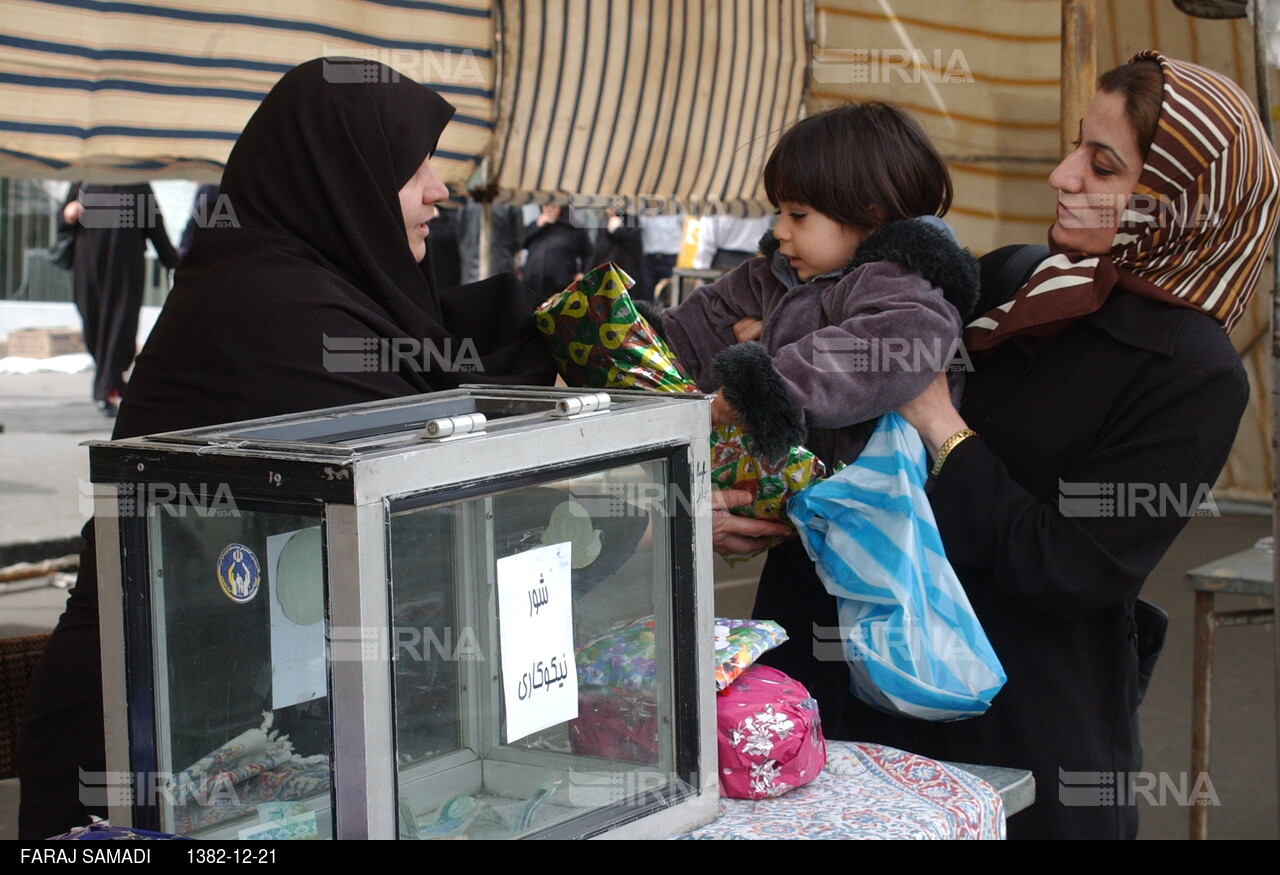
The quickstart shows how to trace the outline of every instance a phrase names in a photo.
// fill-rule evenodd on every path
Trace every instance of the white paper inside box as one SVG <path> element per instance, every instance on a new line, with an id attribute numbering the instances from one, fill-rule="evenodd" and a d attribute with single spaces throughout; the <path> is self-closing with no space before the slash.
<path id="1" fill-rule="evenodd" d="M 8 356 L 32 358 L 45 358 L 85 351 L 82 332 L 76 328 L 44 328 L 22 329 L 11 331 L 8 336 L 7 351 Z"/>

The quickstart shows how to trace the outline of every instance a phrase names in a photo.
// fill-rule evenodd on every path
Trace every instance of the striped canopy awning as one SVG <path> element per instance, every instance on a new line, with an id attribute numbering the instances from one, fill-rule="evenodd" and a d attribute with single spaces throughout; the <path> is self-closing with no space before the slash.
<path id="1" fill-rule="evenodd" d="M 154 0 L 143 2 L 88 0 L 4 0 L 0 33 L 0 176 L 109 180 L 177 178 L 215 181 L 239 132 L 270 86 L 294 64 L 323 55 L 376 59 L 439 90 L 459 109 L 438 151 L 440 174 L 458 190 L 477 183 L 514 202 L 623 195 L 697 211 L 705 203 L 740 213 L 761 210 L 760 170 L 773 137 L 802 111 L 807 48 L 803 0 L 453 0 L 447 3 L 424 0 L 261 0 L 253 5 L 230 6 L 222 0 Z M 487 176 L 472 174 L 487 156 Z"/>
<path id="2" fill-rule="evenodd" d="M 802 0 L 531 0 L 503 4 L 500 109 L 491 183 L 501 199 L 590 202 L 592 196 L 624 195 L 643 211 L 675 206 L 693 214 L 707 210 L 755 214 L 767 207 L 760 181 L 764 161 L 779 133 L 799 117 L 803 107 L 808 45 Z"/>
<path id="3" fill-rule="evenodd" d="M 103 2 L 99 0 L 6 0 L 0 8 L 0 176 L 107 180 L 139 180 L 165 177 L 215 181 L 241 129 L 272 85 L 293 65 L 320 56 L 347 56 L 381 61 L 440 90 L 459 110 L 439 146 L 440 171 L 449 180 L 464 182 L 491 144 L 494 124 L 494 20 L 491 0 L 328 0 L 300 3 L 295 0 L 259 0 L 252 4 L 229 4 L 222 0 L 152 0 L 148 2 Z"/>

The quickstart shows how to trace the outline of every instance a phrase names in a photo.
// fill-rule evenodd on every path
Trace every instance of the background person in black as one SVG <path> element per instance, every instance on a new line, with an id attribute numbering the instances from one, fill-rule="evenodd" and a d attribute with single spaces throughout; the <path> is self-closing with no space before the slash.
<path id="1" fill-rule="evenodd" d="M 607 211 L 607 221 L 605 227 L 600 228 L 592 253 L 586 265 L 588 269 L 609 262 L 615 263 L 635 281 L 635 285 L 628 291 L 633 300 L 653 300 L 644 282 L 644 254 L 642 237 L 643 231 L 636 217 L 627 215 L 610 207 Z"/>
<path id="2" fill-rule="evenodd" d="M 125 387 L 124 374 L 133 363 L 137 348 L 137 329 L 145 289 L 146 243 L 150 239 L 164 268 L 175 269 L 179 258 L 169 238 L 151 185 L 105 185 L 74 183 L 70 190 L 60 216 L 63 226 L 77 226 L 73 267 L 73 296 L 82 321 L 85 344 L 96 366 L 92 395 L 98 407 L 106 416 L 115 416 Z"/>
<path id="3" fill-rule="evenodd" d="M 455 207 L 437 207 L 438 215 L 429 222 L 428 251 L 428 261 L 431 267 L 435 288 L 443 290 L 451 289 L 462 284 L 462 255 L 460 241 L 460 222 L 461 210 Z"/>
<path id="4" fill-rule="evenodd" d="M 524 245 L 527 255 L 522 271 L 522 276 L 526 284 L 546 298 L 564 289 L 592 265 L 586 263 L 592 252 L 591 242 L 585 231 L 573 224 L 570 208 L 556 205 L 545 205 L 537 219 L 526 227 Z"/>
<path id="5" fill-rule="evenodd" d="M 326 76 L 329 59 L 316 59 L 289 71 L 264 99 L 233 148 L 223 176 L 222 191 L 237 219 L 236 227 L 201 227 L 138 362 L 113 435 L 122 438 L 452 388 L 464 383 L 552 384 L 556 372 L 529 318 L 542 299 L 509 274 L 438 295 L 425 268 L 427 224 L 448 192 L 428 161 L 454 109 L 440 95 L 380 64 L 343 59 L 340 75 Z M 90 521 L 77 582 L 33 682 L 20 743 L 20 838 L 38 840 L 87 822 L 91 812 L 78 799 L 80 772 L 105 772 L 95 544 Z M 386 370 L 337 372 L 324 367 L 325 337 L 445 344 L 470 339 L 480 359 L 479 370 L 423 369 L 419 360 Z M 367 73 L 352 82 L 350 64 L 369 63 Z"/>

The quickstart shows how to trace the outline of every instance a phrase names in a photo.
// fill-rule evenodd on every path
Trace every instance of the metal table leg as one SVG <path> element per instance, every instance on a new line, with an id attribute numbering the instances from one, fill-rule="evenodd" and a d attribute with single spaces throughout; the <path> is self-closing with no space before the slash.
<path id="1" fill-rule="evenodd" d="M 1194 780 L 1208 772 L 1209 754 L 1214 594 L 1210 592 L 1196 591 L 1193 624 L 1193 684 L 1191 738 L 1191 774 Z M 1207 839 L 1208 806 L 1196 805 L 1190 807 L 1190 839 Z"/>

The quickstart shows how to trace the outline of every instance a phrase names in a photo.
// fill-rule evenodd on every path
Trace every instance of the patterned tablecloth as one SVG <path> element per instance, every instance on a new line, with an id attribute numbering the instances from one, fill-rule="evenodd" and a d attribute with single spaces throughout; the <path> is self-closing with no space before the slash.
<path id="1" fill-rule="evenodd" d="M 1005 815 L 1000 795 L 991 785 L 962 770 L 924 757 L 875 744 L 828 741 L 827 766 L 816 780 L 781 796 L 762 800 L 720 799 L 720 818 L 685 835 L 689 839 L 1004 839 Z"/>

